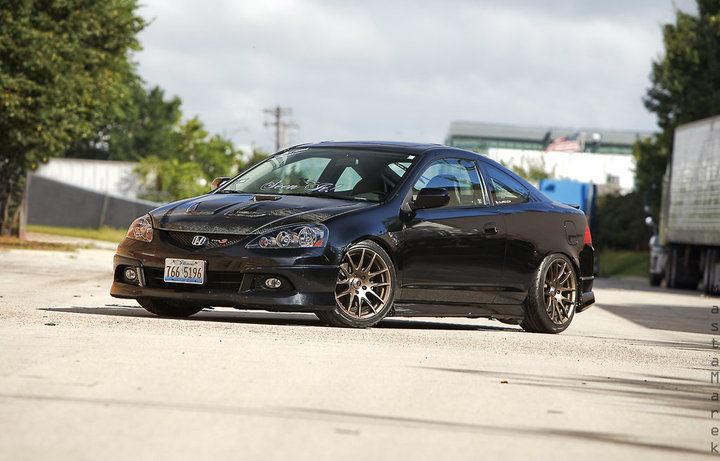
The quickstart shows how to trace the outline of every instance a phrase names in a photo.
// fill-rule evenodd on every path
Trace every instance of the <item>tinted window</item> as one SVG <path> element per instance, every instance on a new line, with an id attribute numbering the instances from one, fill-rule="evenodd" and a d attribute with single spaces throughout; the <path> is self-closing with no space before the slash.
<path id="1" fill-rule="evenodd" d="M 422 188 L 441 188 L 447 190 L 450 196 L 450 201 L 447 206 L 451 207 L 485 205 L 482 183 L 475 162 L 463 159 L 448 158 L 435 161 L 423 172 L 413 187 L 413 200 Z"/>
<path id="2" fill-rule="evenodd" d="M 495 167 L 488 166 L 487 171 L 492 195 L 496 204 L 501 205 L 523 203 L 528 201 L 529 191 L 524 185 L 506 173 Z"/>
<path id="3" fill-rule="evenodd" d="M 272 157 L 236 178 L 220 189 L 217 193 L 236 193 L 298 195 L 320 195 L 324 197 L 372 201 L 383 201 L 394 189 L 406 173 L 415 156 L 390 152 L 347 149 L 315 148 L 299 148 Z"/>
<path id="4" fill-rule="evenodd" d="M 348 191 L 353 189 L 358 183 L 362 178 L 358 173 L 353 167 L 347 167 L 340 176 L 337 181 L 335 185 L 335 192 L 344 191 Z"/>

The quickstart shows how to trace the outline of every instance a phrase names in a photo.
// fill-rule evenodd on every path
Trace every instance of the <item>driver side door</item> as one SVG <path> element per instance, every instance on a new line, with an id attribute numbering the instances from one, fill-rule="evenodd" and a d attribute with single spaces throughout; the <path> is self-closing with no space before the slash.
<path id="1" fill-rule="evenodd" d="M 451 201 L 443 207 L 415 210 L 406 219 L 404 229 L 395 235 L 399 250 L 399 277 L 402 285 L 397 301 L 417 304 L 456 305 L 461 310 L 469 306 L 493 303 L 502 281 L 506 238 L 503 217 L 490 207 L 488 193 L 474 159 L 449 157 L 435 160 L 418 176 L 413 187 L 413 200 L 423 187 L 447 189 Z"/>

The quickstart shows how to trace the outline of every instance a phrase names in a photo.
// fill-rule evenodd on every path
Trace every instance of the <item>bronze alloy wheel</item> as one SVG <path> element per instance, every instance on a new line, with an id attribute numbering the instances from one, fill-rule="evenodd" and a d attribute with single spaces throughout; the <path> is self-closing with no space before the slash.
<path id="1" fill-rule="evenodd" d="M 544 298 L 545 308 L 551 321 L 557 325 L 563 325 L 571 318 L 576 306 L 577 300 L 577 281 L 573 267 L 566 261 L 562 259 L 556 259 L 547 267 L 544 277 Z"/>
<path id="2" fill-rule="evenodd" d="M 391 277 L 390 270 L 383 258 L 370 248 L 359 247 L 350 249 L 346 254 L 340 266 L 335 292 L 336 305 L 350 316 L 357 319 L 363 319 L 371 317 L 385 308 L 391 295 Z"/>

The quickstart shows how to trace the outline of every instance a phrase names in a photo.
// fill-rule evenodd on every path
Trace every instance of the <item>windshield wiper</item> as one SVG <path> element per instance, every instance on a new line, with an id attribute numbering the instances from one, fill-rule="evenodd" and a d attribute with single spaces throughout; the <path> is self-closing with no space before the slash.
<path id="1" fill-rule="evenodd" d="M 368 201 L 369 199 L 344 195 L 338 195 L 334 193 L 328 192 L 312 192 L 305 195 L 316 197 L 328 198 L 342 200 Z"/>

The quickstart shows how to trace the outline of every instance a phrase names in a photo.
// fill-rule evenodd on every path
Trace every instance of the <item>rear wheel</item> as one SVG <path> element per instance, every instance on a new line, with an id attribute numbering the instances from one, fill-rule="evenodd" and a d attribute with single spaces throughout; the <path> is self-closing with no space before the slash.
<path id="1" fill-rule="evenodd" d="M 143 298 L 136 300 L 143 308 L 152 313 L 159 316 L 164 317 L 183 318 L 188 317 L 202 310 L 204 306 L 198 306 L 194 304 L 156 299 Z"/>
<path id="2" fill-rule="evenodd" d="M 568 327 L 574 317 L 578 300 L 578 288 L 576 272 L 572 263 L 566 256 L 559 254 L 554 254 L 545 258 L 535 274 L 533 282 L 525 302 L 525 317 L 521 323 L 523 329 L 530 332 L 545 333 L 560 333 Z"/>
<path id="3" fill-rule="evenodd" d="M 396 274 L 392 261 L 385 251 L 377 244 L 371 241 L 362 241 L 350 247 L 346 253 L 340 266 L 335 289 L 336 306 L 334 310 L 317 312 L 318 318 L 331 326 L 360 328 L 372 326 L 384 318 L 392 307 L 396 284 Z"/>
<path id="4" fill-rule="evenodd" d="M 651 274 L 653 273 L 649 274 L 649 284 L 652 286 L 660 286 L 661 283 L 663 278 L 663 274 Z"/>

